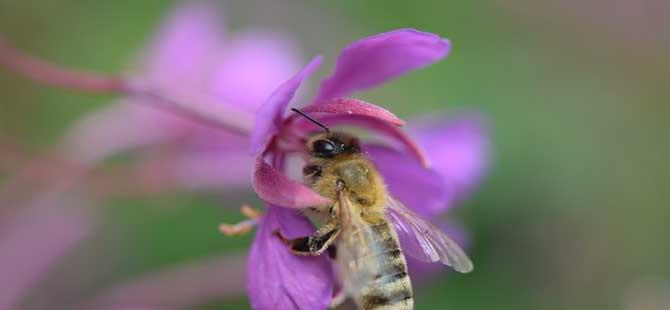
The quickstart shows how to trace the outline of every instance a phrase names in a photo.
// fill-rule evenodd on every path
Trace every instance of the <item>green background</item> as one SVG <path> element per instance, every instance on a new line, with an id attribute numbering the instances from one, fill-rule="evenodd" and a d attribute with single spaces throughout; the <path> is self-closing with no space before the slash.
<path id="1" fill-rule="evenodd" d="M 462 221 L 473 237 L 470 253 L 477 267 L 473 274 L 445 277 L 417 288 L 416 309 L 636 309 L 638 287 L 659 289 L 666 297 L 651 295 L 642 299 L 666 298 L 670 293 L 670 252 L 667 223 L 670 216 L 669 122 L 669 22 L 653 9 L 664 2 L 630 3 L 591 0 L 554 2 L 517 0 L 509 1 L 258 1 L 226 3 L 226 14 L 233 30 L 258 25 L 292 33 L 302 45 L 306 56 L 324 52 L 329 68 L 341 47 L 363 36 L 403 27 L 414 27 L 452 39 L 453 51 L 449 59 L 400 79 L 359 97 L 389 108 L 404 118 L 440 111 L 481 110 L 490 119 L 493 145 L 492 168 L 485 183 L 449 217 Z M 241 220 L 234 208 L 244 202 L 261 203 L 251 194 L 242 197 L 228 193 L 209 195 L 181 193 L 161 197 L 116 199 L 95 207 L 104 210 L 104 231 L 69 257 L 37 291 L 56 288 L 65 273 L 78 271 L 74 262 L 85 262 L 93 249 L 112 257 L 99 263 L 108 271 L 88 280 L 86 288 L 61 292 L 64 303 L 95 293 L 115 282 L 166 266 L 215 253 L 245 251 L 252 237 L 222 238 L 215 229 L 220 222 Z M 0 32 L 19 47 L 64 65 L 115 73 L 125 68 L 148 39 L 172 4 L 162 1 L 22 1 L 0 0 Z M 0 69 L 0 133 L 23 143 L 32 155 L 51 147 L 66 128 L 85 113 L 110 103 L 114 99 L 43 88 Z M 206 301 L 200 307 L 248 308 L 245 296 L 230 300 Z M 26 301 L 27 307 L 41 307 L 49 302 L 38 298 Z"/>

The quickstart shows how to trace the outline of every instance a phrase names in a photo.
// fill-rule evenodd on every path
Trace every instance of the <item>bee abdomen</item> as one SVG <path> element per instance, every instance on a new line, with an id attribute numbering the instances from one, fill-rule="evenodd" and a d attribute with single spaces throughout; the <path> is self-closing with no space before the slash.
<path id="1" fill-rule="evenodd" d="M 413 309 L 413 299 L 410 280 L 406 274 L 401 277 L 392 277 L 393 280 L 380 283 L 364 288 L 358 299 L 360 307 L 365 310 L 379 310 L 383 309 L 394 310 L 409 310 Z"/>
<path id="2" fill-rule="evenodd" d="M 385 225 L 380 225 L 374 227 L 380 239 L 380 248 L 378 253 L 371 253 L 377 261 L 379 267 L 373 281 L 369 282 L 362 289 L 358 298 L 359 304 L 362 309 L 371 309 L 406 310 L 413 309 L 413 297 L 410 279 L 407 272 L 407 266 L 405 258 L 400 248 L 395 235 L 386 222 Z"/>

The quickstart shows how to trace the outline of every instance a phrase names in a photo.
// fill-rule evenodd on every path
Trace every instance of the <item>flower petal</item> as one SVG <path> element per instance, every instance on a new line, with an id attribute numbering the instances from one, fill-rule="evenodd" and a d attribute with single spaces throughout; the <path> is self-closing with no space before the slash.
<path id="1" fill-rule="evenodd" d="M 470 115 L 449 118 L 441 117 L 429 119 L 417 120 L 411 131 L 416 140 L 421 145 L 427 150 L 427 154 L 433 165 L 434 169 L 444 176 L 447 182 L 453 186 L 458 199 L 468 195 L 481 180 L 487 170 L 489 163 L 490 142 L 486 123 L 481 116 Z"/>
<path id="2" fill-rule="evenodd" d="M 308 65 L 292 78 L 285 82 L 274 91 L 257 112 L 254 127 L 251 134 L 251 151 L 253 155 L 257 155 L 263 151 L 271 139 L 281 128 L 284 116 L 284 112 L 304 79 L 308 78 L 321 63 L 322 57 L 317 55 Z"/>
<path id="3" fill-rule="evenodd" d="M 163 142 L 176 138 L 185 131 L 185 126 L 179 126 L 181 119 L 177 116 L 157 110 L 152 107 L 126 101 L 111 105 L 89 115 L 80 120 L 67 131 L 60 147 L 67 157 L 87 164 L 93 164 L 113 155 L 133 149 Z"/>
<path id="4" fill-rule="evenodd" d="M 261 199 L 269 203 L 283 207 L 294 208 L 300 208 L 324 205 L 329 203 L 328 199 L 321 196 L 309 188 L 298 182 L 291 179 L 267 163 L 260 156 L 257 160 L 253 177 L 253 185 L 254 189 Z"/>
<path id="5" fill-rule="evenodd" d="M 338 57 L 333 75 L 323 81 L 318 98 L 323 99 L 348 96 L 351 92 L 370 88 L 411 71 L 431 64 L 441 59 L 447 55 L 450 49 L 450 42 L 434 34 L 419 31 L 412 29 L 400 29 L 371 36 L 353 43 L 344 49 Z"/>
<path id="6" fill-rule="evenodd" d="M 201 83 L 201 79 L 211 68 L 212 60 L 224 45 L 223 40 L 223 17 L 217 14 L 218 8 L 210 3 L 198 2 L 189 2 L 176 7 L 161 27 L 159 32 L 148 50 L 143 56 L 144 72 L 145 76 L 153 82 L 165 87 L 192 88 Z"/>
<path id="7" fill-rule="evenodd" d="M 324 309 L 329 305 L 333 292 L 333 276 L 331 266 L 327 256 L 297 256 L 290 252 L 286 245 L 272 234 L 278 229 L 286 238 L 294 238 L 312 233 L 314 228 L 309 221 L 294 210 L 269 205 L 266 214 L 261 223 L 250 252 L 248 267 L 248 282 L 247 287 L 252 308 L 257 310 L 276 309 L 296 310 L 307 309 Z"/>
<path id="8" fill-rule="evenodd" d="M 108 180 L 101 178 L 101 182 L 112 182 L 102 184 L 108 193 L 132 194 L 136 193 L 148 195 L 154 195 L 171 192 L 190 191 L 199 191 L 227 193 L 250 189 L 254 161 L 246 151 L 234 151 L 236 146 L 231 145 L 227 152 L 188 150 L 184 152 L 161 154 L 154 152 L 149 152 L 135 163 L 119 168 L 115 171 L 110 169 L 111 174 L 106 176 Z"/>
<path id="9" fill-rule="evenodd" d="M 215 69 L 213 80 L 213 92 L 225 102 L 229 102 L 254 114 L 275 88 L 300 69 L 302 61 L 295 43 L 286 37 L 275 34 L 256 32 L 247 32 L 242 35 L 236 37 L 230 44 L 225 54 L 221 57 L 225 61 Z"/>
<path id="10" fill-rule="evenodd" d="M 413 158 L 399 151 L 386 147 L 375 145 L 364 146 L 364 151 L 374 163 L 382 175 L 387 186 L 390 194 L 408 207 L 427 218 L 431 218 L 437 214 L 444 212 L 451 206 L 452 198 L 452 193 L 444 180 L 440 174 L 423 166 Z"/>
<path id="11" fill-rule="evenodd" d="M 309 114 L 315 114 L 319 113 L 332 114 L 358 115 L 367 116 L 398 126 L 403 126 L 404 122 L 391 112 L 381 107 L 361 100 L 348 98 L 335 98 L 337 99 L 323 100 L 303 108 L 302 111 Z"/>
<path id="12" fill-rule="evenodd" d="M 185 154 L 179 157 L 174 157 L 173 168 L 167 167 L 174 173 L 173 176 L 183 189 L 196 190 L 232 191 L 242 189 L 248 189 L 251 182 L 250 176 L 252 175 L 253 160 L 246 151 L 242 152 L 237 152 L 228 150 L 228 152 L 194 152 Z"/>

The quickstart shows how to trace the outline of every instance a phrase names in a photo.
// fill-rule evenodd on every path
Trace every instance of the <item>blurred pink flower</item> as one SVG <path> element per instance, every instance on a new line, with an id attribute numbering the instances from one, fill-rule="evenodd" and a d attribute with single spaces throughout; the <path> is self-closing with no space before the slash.
<path id="1" fill-rule="evenodd" d="M 298 68 L 300 57 L 292 41 L 284 36 L 253 29 L 234 35 L 225 32 L 223 17 L 218 13 L 220 8 L 209 3 L 187 2 L 174 10 L 163 24 L 152 42 L 140 58 L 138 69 L 128 77 L 158 91 L 166 97 L 186 102 L 193 107 L 204 106 L 232 115 L 242 128 L 251 129 L 254 113 L 271 91 Z M 232 189 L 249 186 L 252 162 L 247 152 L 248 140 L 242 135 L 211 128 L 176 115 L 156 109 L 151 105 L 150 98 L 127 98 L 95 112 L 77 123 L 67 134 L 60 148 L 72 159 L 90 165 L 116 154 L 151 147 L 151 155 L 140 158 L 149 166 L 154 161 L 162 162 L 160 173 L 164 178 L 172 179 L 189 189 Z"/>
<path id="2" fill-rule="evenodd" d="M 421 214 L 432 216 L 445 212 L 453 200 L 475 184 L 484 168 L 487 154 L 487 136 L 479 120 L 459 119 L 432 126 L 416 127 L 416 141 L 399 129 L 403 122 L 390 112 L 377 106 L 355 99 L 343 99 L 354 91 L 367 89 L 408 72 L 431 64 L 445 57 L 450 49 L 449 41 L 432 34 L 406 28 L 372 36 L 353 43 L 343 50 L 338 58 L 334 74 L 323 81 L 316 99 L 301 110 L 326 125 L 352 125 L 362 127 L 389 138 L 391 146 L 376 144 L 364 145 L 364 149 L 380 170 L 389 186 L 390 194 Z M 289 154 L 296 153 L 306 156 L 304 144 L 308 135 L 316 128 L 314 124 L 297 115 L 283 116 L 299 86 L 320 64 L 322 58 L 316 57 L 303 70 L 280 86 L 259 110 L 251 137 L 251 152 L 257 156 L 253 185 L 259 196 L 268 203 L 267 214 L 262 220 L 251 250 L 248 273 L 248 289 L 252 306 L 256 309 L 323 309 L 330 303 L 335 282 L 328 257 L 300 257 L 293 255 L 273 233 L 278 228 L 285 237 L 293 238 L 310 234 L 315 228 L 295 209 L 327 203 L 327 199 L 286 175 L 285 161 Z M 434 161 L 435 169 L 427 168 L 428 159 Z M 423 154 L 420 143 L 430 152 Z"/>
<path id="3" fill-rule="evenodd" d="M 214 189 L 218 191 L 249 187 L 253 161 L 248 153 L 249 143 L 245 133 L 251 129 L 255 111 L 276 87 L 297 69 L 300 57 L 292 41 L 283 36 L 252 29 L 233 36 L 224 32 L 223 19 L 217 12 L 219 8 L 209 3 L 188 2 L 176 8 L 164 23 L 150 45 L 142 55 L 135 71 L 127 76 L 129 80 L 158 91 L 166 98 L 175 99 L 201 106 L 207 105 L 234 116 L 241 133 L 221 131 L 152 107 L 153 98 L 129 96 L 82 119 L 67 133 L 54 157 L 67 159 L 68 164 L 52 175 L 42 165 L 52 164 L 51 160 L 31 162 L 4 185 L 0 222 L 0 309 L 13 308 L 37 282 L 47 275 L 50 267 L 91 232 L 93 223 L 88 215 L 66 204 L 71 201 L 53 193 L 54 189 L 65 192 L 87 184 L 87 169 L 112 156 L 129 151 L 150 150 L 148 156 L 139 156 L 143 163 L 140 178 L 179 183 L 180 187 L 190 190 Z M 17 189 L 30 192 L 31 203 L 11 218 L 4 216 L 10 206 L 3 203 L 14 200 Z M 29 61 L 35 73 L 44 68 L 54 69 L 44 62 Z M 44 179 L 51 182 L 42 193 L 31 182 Z M 22 176 L 38 172 L 36 178 Z M 83 165 L 68 165 L 71 160 Z M 196 275 L 190 278 L 203 280 Z"/>

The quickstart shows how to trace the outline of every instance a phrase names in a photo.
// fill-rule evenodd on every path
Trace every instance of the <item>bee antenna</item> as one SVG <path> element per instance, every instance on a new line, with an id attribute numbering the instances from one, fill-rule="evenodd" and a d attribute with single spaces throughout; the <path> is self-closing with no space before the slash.
<path id="1" fill-rule="evenodd" d="M 309 116 L 303 112 L 295 108 L 291 108 L 291 110 L 306 118 L 307 119 L 325 130 L 326 133 L 330 133 L 330 129 L 318 121 L 313 118 Z"/>

